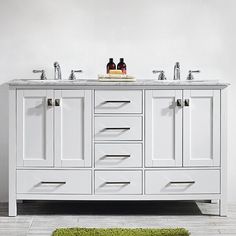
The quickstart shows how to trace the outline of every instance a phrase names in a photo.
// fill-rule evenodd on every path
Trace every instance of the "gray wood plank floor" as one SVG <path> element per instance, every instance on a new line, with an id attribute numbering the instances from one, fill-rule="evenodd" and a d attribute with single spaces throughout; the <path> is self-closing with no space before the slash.
<path id="1" fill-rule="evenodd" d="M 218 204 L 214 203 L 179 201 L 138 202 L 84 202 L 46 201 L 26 201 L 22 203 L 18 203 L 18 217 L 7 217 L 8 208 L 6 203 L 0 203 L 0 236 L 37 236 L 49 236 L 56 228 L 65 227 L 126 227 L 131 228 L 142 227 L 151 228 L 156 227 L 160 228 L 173 227 L 183 227 L 189 230 L 193 236 L 219 235 L 224 236 L 224 235 L 231 236 L 236 235 L 236 204 L 229 204 L 228 217 L 218 217 Z"/>

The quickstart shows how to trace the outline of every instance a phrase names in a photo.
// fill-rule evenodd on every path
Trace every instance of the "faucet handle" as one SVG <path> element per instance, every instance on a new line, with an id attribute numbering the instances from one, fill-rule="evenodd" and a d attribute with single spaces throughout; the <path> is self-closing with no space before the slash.
<path id="1" fill-rule="evenodd" d="M 189 70 L 189 73 L 187 77 L 187 80 L 193 80 L 194 78 L 193 74 L 191 73 L 200 73 L 200 70 Z"/>
<path id="2" fill-rule="evenodd" d="M 162 70 L 154 70 L 152 71 L 154 75 L 155 74 L 160 73 L 158 77 L 158 80 L 166 80 L 166 76 L 164 75 L 164 71 Z"/>
<path id="3" fill-rule="evenodd" d="M 71 70 L 71 73 L 69 77 L 69 80 L 76 80 L 75 72 L 76 73 L 81 73 L 84 71 L 80 70 Z"/>
<path id="4" fill-rule="evenodd" d="M 43 80 L 47 80 L 46 73 L 45 75 L 45 70 L 34 70 L 31 72 L 36 73 L 41 73 L 40 79 Z"/>

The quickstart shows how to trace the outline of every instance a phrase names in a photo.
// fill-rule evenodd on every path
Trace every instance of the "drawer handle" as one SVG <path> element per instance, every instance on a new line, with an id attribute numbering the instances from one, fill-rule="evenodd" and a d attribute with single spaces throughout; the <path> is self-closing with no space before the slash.
<path id="1" fill-rule="evenodd" d="M 131 183 L 130 181 L 106 181 L 105 184 L 108 185 L 127 185 Z"/>
<path id="2" fill-rule="evenodd" d="M 39 183 L 47 185 L 45 184 L 53 184 L 60 185 L 58 184 L 63 185 L 67 183 L 64 181 L 58 181 L 54 182 L 48 181 L 42 181 Z"/>
<path id="3" fill-rule="evenodd" d="M 121 155 L 123 154 L 115 155 L 108 154 L 104 156 L 106 157 L 105 158 L 113 159 L 122 158 L 127 158 L 131 156 L 129 154 L 125 154 Z"/>
<path id="4" fill-rule="evenodd" d="M 106 127 L 108 128 L 104 128 L 104 130 L 130 130 L 130 128 L 128 127 Z"/>
<path id="5" fill-rule="evenodd" d="M 127 100 L 128 101 L 123 101 L 119 100 L 121 101 L 117 100 L 115 101 L 109 100 L 108 101 L 104 101 L 104 103 L 131 103 L 131 101 L 129 101 Z"/>
<path id="6" fill-rule="evenodd" d="M 194 181 L 171 181 L 168 183 L 173 184 L 193 184 L 196 182 Z"/>

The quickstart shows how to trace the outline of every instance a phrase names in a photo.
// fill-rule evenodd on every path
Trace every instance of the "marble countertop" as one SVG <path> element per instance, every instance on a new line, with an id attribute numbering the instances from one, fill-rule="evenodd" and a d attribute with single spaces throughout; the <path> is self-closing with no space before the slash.
<path id="1" fill-rule="evenodd" d="M 215 86 L 224 88 L 231 84 L 226 82 L 217 80 L 194 80 L 190 81 L 184 80 L 180 80 L 176 81 L 172 80 L 163 80 L 165 81 L 157 80 L 152 80 L 148 79 L 144 80 L 137 80 L 133 82 L 126 82 L 122 81 L 116 82 L 109 82 L 99 81 L 96 79 L 81 79 L 70 81 L 72 80 L 46 80 L 21 79 L 17 79 L 10 81 L 8 84 L 11 86 L 24 86 L 22 87 L 29 86 L 162 86 Z"/>

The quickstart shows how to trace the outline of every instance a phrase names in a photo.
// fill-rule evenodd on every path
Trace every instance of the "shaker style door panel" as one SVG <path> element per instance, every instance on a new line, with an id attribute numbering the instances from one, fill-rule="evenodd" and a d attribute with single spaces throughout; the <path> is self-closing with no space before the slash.
<path id="1" fill-rule="evenodd" d="M 220 166 L 220 90 L 185 90 L 184 93 L 184 98 L 189 104 L 184 106 L 183 127 L 184 131 L 183 142 L 183 154 L 184 166 Z"/>
<path id="2" fill-rule="evenodd" d="M 77 90 L 55 90 L 55 128 L 54 132 L 55 150 L 55 166 L 60 167 L 90 167 L 91 165 L 91 125 L 92 121 L 91 106 L 91 91 Z"/>
<path id="3" fill-rule="evenodd" d="M 182 109 L 181 105 L 182 101 L 182 91 L 178 90 L 148 90 L 145 94 L 145 146 L 145 165 L 148 167 L 161 167 L 178 166 L 182 166 Z"/>
<path id="4" fill-rule="evenodd" d="M 38 167 L 43 166 L 53 166 L 53 108 L 52 104 L 53 98 L 53 90 L 18 90 L 17 93 L 17 166 L 36 166 Z"/>

